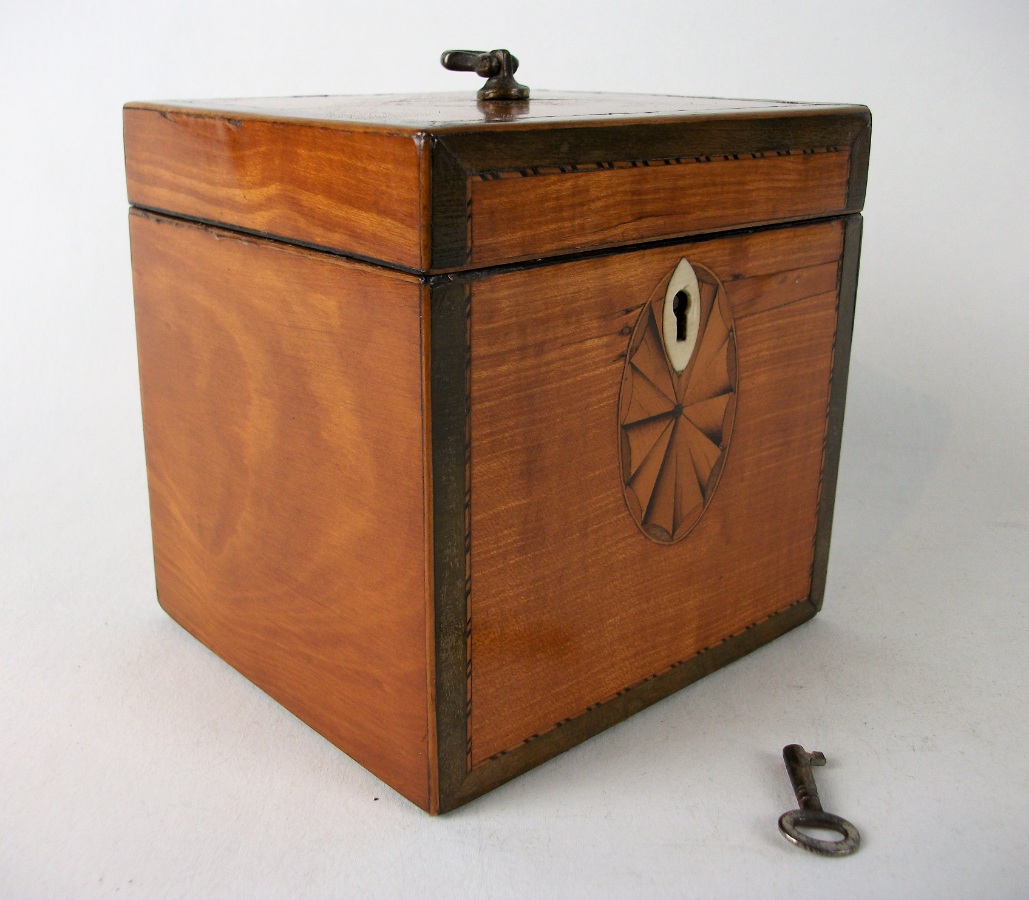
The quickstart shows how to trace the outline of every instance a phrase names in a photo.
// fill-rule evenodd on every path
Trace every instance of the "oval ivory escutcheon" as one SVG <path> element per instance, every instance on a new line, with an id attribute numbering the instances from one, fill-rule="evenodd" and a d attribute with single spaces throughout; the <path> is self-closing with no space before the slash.
<path id="1" fill-rule="evenodd" d="M 655 541 L 670 543 L 682 540 L 699 521 L 717 487 L 731 437 L 736 405 L 737 372 L 734 327 L 724 288 L 713 273 L 684 259 L 662 280 L 643 307 L 631 333 L 620 387 L 619 404 L 620 458 L 623 492 L 630 515 L 643 533 Z"/>

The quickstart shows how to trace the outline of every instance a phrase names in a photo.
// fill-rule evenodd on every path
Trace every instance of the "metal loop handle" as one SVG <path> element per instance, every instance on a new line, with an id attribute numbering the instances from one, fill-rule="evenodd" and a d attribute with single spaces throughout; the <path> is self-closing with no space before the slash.
<path id="1" fill-rule="evenodd" d="M 822 855 L 835 856 L 845 856 L 857 851 L 860 841 L 860 834 L 853 824 L 839 816 L 823 811 L 813 811 L 798 809 L 783 814 L 778 821 L 779 830 L 787 840 L 800 847 Z M 820 828 L 836 832 L 842 836 L 842 840 L 826 840 L 813 837 L 800 830 L 802 828 Z"/>

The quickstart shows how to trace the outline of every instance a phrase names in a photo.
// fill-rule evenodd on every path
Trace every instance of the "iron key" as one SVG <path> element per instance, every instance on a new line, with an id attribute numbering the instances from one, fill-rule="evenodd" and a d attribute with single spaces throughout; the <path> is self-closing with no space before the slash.
<path id="1" fill-rule="evenodd" d="M 823 810 L 811 766 L 823 766 L 827 762 L 824 754 L 817 751 L 809 753 L 799 744 L 791 744 L 783 748 L 783 756 L 800 808 L 783 814 L 778 823 L 780 832 L 791 842 L 812 852 L 830 856 L 845 856 L 857 851 L 861 836 L 855 826 L 841 817 Z M 824 840 L 815 838 L 804 833 L 800 828 L 820 828 L 830 830 L 841 835 L 842 840 Z"/>

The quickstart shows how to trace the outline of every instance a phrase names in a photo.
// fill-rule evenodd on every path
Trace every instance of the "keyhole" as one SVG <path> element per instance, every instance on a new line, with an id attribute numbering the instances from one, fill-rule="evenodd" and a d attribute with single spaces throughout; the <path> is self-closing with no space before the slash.
<path id="1" fill-rule="evenodd" d="M 681 375 L 687 367 L 694 351 L 698 335 L 701 306 L 699 301 L 700 289 L 696 274 L 688 261 L 683 258 L 676 267 L 665 288 L 664 300 L 660 315 L 660 334 L 667 358 L 674 372 Z"/>
<path id="2" fill-rule="evenodd" d="M 674 296 L 672 310 L 676 320 L 676 341 L 681 342 L 686 340 L 686 326 L 690 300 L 689 295 L 684 291 L 680 290 Z"/>

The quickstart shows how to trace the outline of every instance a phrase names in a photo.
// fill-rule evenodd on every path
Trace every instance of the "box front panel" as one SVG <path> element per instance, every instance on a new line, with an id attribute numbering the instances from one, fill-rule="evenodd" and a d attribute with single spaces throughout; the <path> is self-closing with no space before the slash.
<path id="1" fill-rule="evenodd" d="M 769 113 L 709 116 L 686 113 L 661 122 L 608 120 L 607 126 L 572 127 L 557 119 L 546 127 L 445 134 L 434 143 L 432 187 L 432 266 L 434 270 L 477 268 L 572 253 L 855 213 L 863 206 L 871 122 L 867 108 L 795 105 Z"/>
<path id="2" fill-rule="evenodd" d="M 475 175 L 470 179 L 469 238 L 472 263 L 486 265 L 596 247 L 614 246 L 750 225 L 838 213 L 846 209 L 851 160 L 848 147 L 801 148 L 790 152 L 716 156 L 677 157 L 673 160 L 612 162 L 609 169 L 584 166 L 582 171 L 520 169 Z M 581 209 L 589 208 L 590 229 L 583 229 Z"/>
<path id="3" fill-rule="evenodd" d="M 547 736 L 631 690 L 810 598 L 838 310 L 838 284 L 846 220 L 835 220 L 495 274 L 470 285 L 470 502 L 466 769 L 470 772 Z M 676 340 L 665 343 L 662 325 L 675 329 L 676 316 L 662 317 L 668 289 L 684 258 L 699 277 L 691 364 L 679 374 L 669 360 Z"/>

